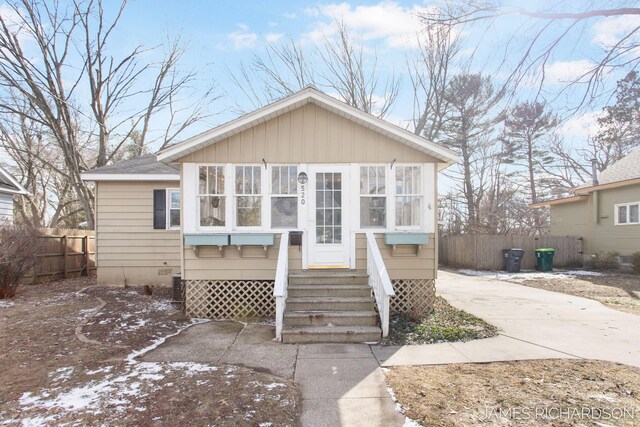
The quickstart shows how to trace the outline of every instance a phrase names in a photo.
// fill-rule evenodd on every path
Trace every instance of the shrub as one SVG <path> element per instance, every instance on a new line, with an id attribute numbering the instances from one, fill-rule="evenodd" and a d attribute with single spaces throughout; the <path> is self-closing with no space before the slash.
<path id="1" fill-rule="evenodd" d="M 37 231 L 29 227 L 17 226 L 2 226 L 0 229 L 0 299 L 12 298 L 15 294 L 17 288 L 21 279 L 35 264 L 35 255 L 39 249 L 41 244 Z"/>
<path id="2" fill-rule="evenodd" d="M 606 253 L 602 252 L 597 253 L 594 257 L 593 264 L 594 269 L 599 270 L 604 270 L 619 269 L 620 265 L 619 258 L 620 254 L 615 251 L 611 251 Z"/>
<path id="3" fill-rule="evenodd" d="M 638 272 L 640 272 L 640 251 L 638 252 L 636 252 L 631 255 L 631 262 L 635 271 Z"/>

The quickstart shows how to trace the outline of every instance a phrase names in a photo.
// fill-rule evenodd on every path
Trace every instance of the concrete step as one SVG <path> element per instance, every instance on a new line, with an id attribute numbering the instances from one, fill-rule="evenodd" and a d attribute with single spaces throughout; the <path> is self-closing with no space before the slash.
<path id="1" fill-rule="evenodd" d="M 286 309 L 292 311 L 370 311 L 374 309 L 374 300 L 370 297 L 336 297 L 315 296 L 311 297 L 288 297 L 286 301 Z"/>
<path id="2" fill-rule="evenodd" d="M 366 273 L 349 270 L 307 270 L 309 271 L 290 272 L 288 279 L 289 285 L 313 285 L 322 284 L 347 285 L 368 284 L 368 276 Z"/>
<path id="3" fill-rule="evenodd" d="M 282 342 L 287 343 L 341 343 L 378 342 L 381 338 L 381 329 L 376 326 L 300 326 L 298 327 L 288 327 L 283 329 L 282 334 Z"/>
<path id="4" fill-rule="evenodd" d="M 290 297 L 303 297 L 322 296 L 345 297 L 353 296 L 364 297 L 371 297 L 371 289 L 369 285 L 333 285 L 308 284 L 306 285 L 289 285 L 287 289 L 288 295 Z"/>
<path id="5" fill-rule="evenodd" d="M 327 326 L 331 325 L 336 326 L 377 326 L 377 315 L 375 311 L 292 311 L 286 310 L 284 314 L 284 323 L 285 327 L 292 326 Z"/>

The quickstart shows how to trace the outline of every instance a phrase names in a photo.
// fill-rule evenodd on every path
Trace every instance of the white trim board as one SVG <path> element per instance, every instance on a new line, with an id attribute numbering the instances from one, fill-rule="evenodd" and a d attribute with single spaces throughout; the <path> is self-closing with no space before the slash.
<path id="1" fill-rule="evenodd" d="M 0 166 L 0 173 L 8 179 L 11 183 L 17 187 L 17 190 L 7 189 L 4 188 L 0 189 L 0 192 L 12 194 L 28 194 L 28 192 L 15 177 L 13 177 L 10 173 Z"/>
<path id="2" fill-rule="evenodd" d="M 81 178 L 86 181 L 180 181 L 180 174 L 110 174 L 88 173 L 81 174 Z"/>
<path id="3" fill-rule="evenodd" d="M 366 113 L 348 105 L 311 87 L 309 87 L 283 99 L 240 117 L 208 131 L 202 133 L 165 149 L 158 153 L 157 157 L 158 161 L 169 163 L 205 147 L 227 138 L 266 121 L 309 103 L 313 103 L 319 106 L 371 129 L 381 134 L 425 153 L 439 160 L 444 164 L 438 169 L 442 169 L 458 161 L 458 157 L 453 151 L 427 140 L 389 122 Z"/>

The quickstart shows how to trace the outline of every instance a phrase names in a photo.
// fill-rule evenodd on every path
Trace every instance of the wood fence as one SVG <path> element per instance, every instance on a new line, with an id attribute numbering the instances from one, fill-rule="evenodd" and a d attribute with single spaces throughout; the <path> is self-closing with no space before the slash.
<path id="1" fill-rule="evenodd" d="M 23 278 L 24 282 L 33 284 L 81 276 L 87 276 L 96 271 L 95 260 L 95 239 L 94 232 L 90 230 L 52 229 L 40 229 L 38 238 L 42 240 L 38 253 L 34 254 L 35 258 L 34 269 Z"/>
<path id="2" fill-rule="evenodd" d="M 582 248 L 582 238 L 578 236 L 541 236 L 537 237 L 516 235 L 457 235 L 455 236 L 440 236 L 439 241 L 439 263 L 444 266 L 482 270 L 501 270 L 505 267 L 502 249 L 519 248 L 524 250 L 521 268 L 528 270 L 534 269 L 536 265 L 535 248 L 555 248 L 554 267 L 563 268 L 582 267 L 583 263 Z"/>

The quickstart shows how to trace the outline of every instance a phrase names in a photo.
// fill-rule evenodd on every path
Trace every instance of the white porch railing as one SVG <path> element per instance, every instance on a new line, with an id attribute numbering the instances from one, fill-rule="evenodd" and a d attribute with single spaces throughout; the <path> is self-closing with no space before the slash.
<path id="1" fill-rule="evenodd" d="M 389 317 L 390 297 L 394 297 L 395 293 L 375 238 L 373 232 L 366 232 L 367 242 L 367 271 L 369 278 L 369 284 L 372 289 L 376 302 L 381 321 L 382 331 L 382 336 L 387 337 L 389 330 Z"/>
<path id="2" fill-rule="evenodd" d="M 276 272 L 274 290 L 274 296 L 276 300 L 276 311 L 275 315 L 276 331 L 276 340 L 281 342 L 281 335 L 282 331 L 287 294 L 288 278 L 288 253 L 289 233 L 286 231 L 281 233 L 280 245 L 278 255 Z"/>

